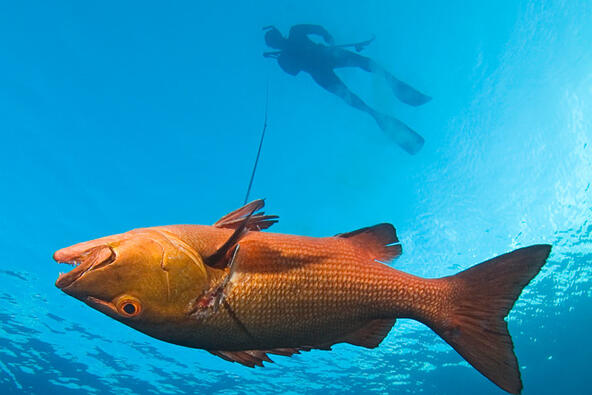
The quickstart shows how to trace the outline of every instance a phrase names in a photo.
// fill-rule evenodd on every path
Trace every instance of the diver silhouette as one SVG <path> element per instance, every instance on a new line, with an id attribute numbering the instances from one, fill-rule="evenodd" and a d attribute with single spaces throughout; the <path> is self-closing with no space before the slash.
<path id="1" fill-rule="evenodd" d="M 401 102 L 413 106 L 418 106 L 430 101 L 431 97 L 423 94 L 404 82 L 399 80 L 371 59 L 346 49 L 353 46 L 358 53 L 371 43 L 373 39 L 353 44 L 335 45 L 333 38 L 326 29 L 319 25 L 301 24 L 291 27 L 288 37 L 284 37 L 276 27 L 272 26 L 265 27 L 265 43 L 278 51 L 265 52 L 262 56 L 277 59 L 279 66 L 287 73 L 295 76 L 301 71 L 310 74 L 314 81 L 326 90 L 340 97 L 348 104 L 371 115 L 383 131 L 408 153 L 415 154 L 420 150 L 424 142 L 422 137 L 398 119 L 380 113 L 369 106 L 359 97 L 350 90 L 337 75 L 334 70 L 338 68 L 351 67 L 356 67 L 383 77 L 390 86 L 394 94 Z M 310 39 L 307 35 L 316 35 L 321 36 L 327 45 L 317 43 Z"/>

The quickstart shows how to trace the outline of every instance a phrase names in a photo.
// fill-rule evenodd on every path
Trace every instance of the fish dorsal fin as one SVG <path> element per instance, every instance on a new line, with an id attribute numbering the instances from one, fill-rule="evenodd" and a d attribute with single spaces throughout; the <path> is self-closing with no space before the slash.
<path id="1" fill-rule="evenodd" d="M 248 233 L 250 224 L 252 225 L 251 219 L 256 211 L 263 207 L 263 200 L 258 200 L 248 204 L 240 209 L 235 211 L 236 214 L 230 218 L 234 221 L 236 221 L 230 229 L 234 229 L 234 231 L 224 244 L 217 249 L 214 253 L 204 259 L 204 263 L 211 267 L 222 269 L 228 266 L 233 260 L 232 251 L 236 248 L 240 240 Z M 234 213 L 231 213 L 216 223 L 223 221 L 223 223 L 227 223 L 225 218 Z"/>
<path id="2" fill-rule="evenodd" d="M 395 323 L 396 319 L 377 319 L 371 321 L 360 329 L 344 337 L 341 341 L 346 342 L 351 344 L 368 348 L 374 348 L 378 346 L 388 334 Z"/>
<path id="3" fill-rule="evenodd" d="M 349 239 L 356 244 L 367 251 L 371 255 L 372 259 L 384 262 L 389 262 L 402 254 L 402 245 L 394 243 L 399 243 L 395 228 L 390 223 L 382 223 L 380 224 L 363 228 L 350 232 L 336 235 L 336 237 L 345 238 Z"/>
<path id="4" fill-rule="evenodd" d="M 245 217 L 249 216 L 250 217 L 245 226 L 247 230 L 257 231 L 269 228 L 272 225 L 277 222 L 279 217 L 274 215 L 266 215 L 262 212 L 254 213 L 264 207 L 264 202 L 262 199 L 258 199 L 220 218 L 214 225 L 215 227 L 224 228 L 235 229 L 243 224 Z"/>
<path id="5" fill-rule="evenodd" d="M 252 367 L 259 366 L 263 367 L 263 361 L 273 363 L 267 354 L 273 354 L 285 356 L 291 356 L 295 354 L 298 354 L 302 351 L 310 351 L 312 347 L 302 347 L 300 348 L 282 348 L 266 350 L 254 350 L 232 351 L 208 351 L 212 354 L 231 362 L 236 362 L 245 366 Z"/>

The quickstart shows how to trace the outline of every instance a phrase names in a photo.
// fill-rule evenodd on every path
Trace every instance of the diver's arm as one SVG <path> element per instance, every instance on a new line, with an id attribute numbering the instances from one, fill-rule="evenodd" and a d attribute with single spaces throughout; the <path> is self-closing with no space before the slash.
<path id="1" fill-rule="evenodd" d="M 293 38 L 294 37 L 300 35 L 305 35 L 312 34 L 317 35 L 323 37 L 324 41 L 328 44 L 333 45 L 334 40 L 330 33 L 323 27 L 319 25 L 307 24 L 301 24 L 299 25 L 292 26 L 289 33 L 289 37 Z"/>

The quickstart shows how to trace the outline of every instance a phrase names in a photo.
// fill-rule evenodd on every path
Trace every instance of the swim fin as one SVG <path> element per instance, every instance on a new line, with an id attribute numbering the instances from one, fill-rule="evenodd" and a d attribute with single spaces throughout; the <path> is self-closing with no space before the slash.
<path id="1" fill-rule="evenodd" d="M 424 94 L 418 91 L 406 83 L 396 78 L 388 73 L 385 73 L 385 77 L 394 93 L 397 98 L 402 102 L 409 105 L 414 106 L 419 106 L 424 104 L 431 100 L 431 97 Z"/>
<path id="2" fill-rule="evenodd" d="M 387 116 L 383 114 L 374 114 L 374 118 L 381 129 L 402 148 L 411 155 L 415 155 L 422 147 L 424 143 L 424 138 L 414 131 L 402 122 L 395 118 Z"/>

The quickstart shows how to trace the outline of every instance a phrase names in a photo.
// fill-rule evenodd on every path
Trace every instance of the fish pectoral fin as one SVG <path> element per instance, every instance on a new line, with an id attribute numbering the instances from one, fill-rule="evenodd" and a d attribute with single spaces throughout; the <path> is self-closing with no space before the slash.
<path id="1" fill-rule="evenodd" d="M 396 319 L 377 319 L 371 321 L 356 331 L 346 336 L 340 341 L 367 348 L 375 348 L 383 341 L 390 331 L 395 323 Z"/>
<path id="2" fill-rule="evenodd" d="M 264 212 L 254 213 L 264 207 L 264 202 L 262 199 L 258 199 L 224 216 L 217 221 L 214 226 L 221 228 L 236 229 L 243 225 L 244 220 L 248 217 L 248 220 L 245 225 L 247 230 L 258 231 L 269 228 L 273 224 L 278 222 L 278 216 L 274 215 L 264 215 Z"/>
<path id="3" fill-rule="evenodd" d="M 302 347 L 300 348 L 281 348 L 266 350 L 254 350 L 232 351 L 208 351 L 212 354 L 231 362 L 236 362 L 245 366 L 250 367 L 260 366 L 263 367 L 263 362 L 267 362 L 274 363 L 267 354 L 272 354 L 284 356 L 290 356 L 294 354 L 298 354 L 302 351 L 310 351 L 313 347 Z"/>
<path id="4" fill-rule="evenodd" d="M 255 212 L 256 211 L 263 207 L 263 200 L 257 200 L 236 211 L 241 213 L 232 221 L 236 221 L 236 226 L 233 225 L 234 232 L 232 234 L 224 244 L 217 249 L 214 253 L 209 256 L 204 258 L 204 263 L 209 266 L 214 268 L 223 269 L 230 265 L 234 259 L 234 255 L 230 252 L 236 248 L 239 242 L 249 231 L 251 226 L 253 225 L 251 221 Z M 215 225 L 218 224 L 219 220 Z"/>
<path id="5" fill-rule="evenodd" d="M 402 252 L 402 248 L 397 237 L 395 229 L 392 224 L 386 223 L 382 223 L 374 226 L 359 229 L 351 232 L 338 234 L 334 237 L 347 238 L 368 252 L 373 260 L 384 262 L 388 262 L 400 256 Z"/>

